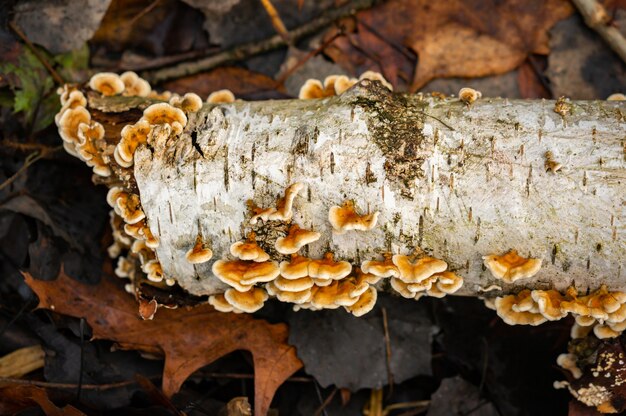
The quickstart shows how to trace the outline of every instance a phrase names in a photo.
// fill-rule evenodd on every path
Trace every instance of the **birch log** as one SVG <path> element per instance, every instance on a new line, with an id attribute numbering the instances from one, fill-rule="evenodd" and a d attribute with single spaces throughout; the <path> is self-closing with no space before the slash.
<path id="1" fill-rule="evenodd" d="M 573 101 L 562 115 L 555 112 L 555 101 L 481 99 L 469 107 L 453 98 L 443 100 L 388 92 L 377 83 L 364 81 L 341 96 L 327 99 L 249 102 L 205 106 L 191 117 L 181 137 L 140 147 L 135 154 L 134 174 L 150 229 L 161 241 L 156 253 L 166 276 L 174 276 L 180 285 L 195 296 L 222 292 L 227 287 L 211 274 L 212 262 L 227 256 L 229 246 L 253 229 L 264 248 L 286 231 L 274 222 L 249 225 L 248 199 L 261 207 L 273 206 L 289 184 L 302 181 L 304 188 L 295 199 L 293 220 L 301 226 L 322 233 L 321 239 L 308 246 L 308 256 L 321 257 L 327 250 L 355 265 L 380 257 L 383 252 L 409 254 L 417 248 L 444 261 L 466 281 L 458 294 L 479 295 L 493 285 L 503 288 L 489 295 L 516 292 L 522 288 L 563 290 L 572 284 L 581 292 L 606 283 L 611 290 L 626 290 L 624 264 L 626 245 L 624 241 L 626 197 L 626 108 L 625 102 Z M 482 256 L 505 253 L 512 248 L 524 256 L 543 259 L 543 266 L 536 276 L 507 285 L 493 277 L 483 266 Z M 379 212 L 378 225 L 372 230 L 334 234 L 328 220 L 329 208 L 352 199 L 361 212 Z M 212 261 L 196 266 L 185 261 L 185 253 L 193 246 L 199 231 L 209 239 L 214 253 Z M 105 111 L 115 111 L 114 98 L 91 98 L 90 107 Z M 547 151 L 563 166 L 557 173 L 545 169 Z M 280 260 L 278 253 L 272 252 L 273 260 Z"/>

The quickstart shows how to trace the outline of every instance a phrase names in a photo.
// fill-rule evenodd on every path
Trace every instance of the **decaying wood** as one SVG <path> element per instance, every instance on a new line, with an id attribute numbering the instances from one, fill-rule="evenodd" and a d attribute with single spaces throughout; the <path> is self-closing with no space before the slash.
<path id="1" fill-rule="evenodd" d="M 276 260 L 287 260 L 272 248 L 276 237 L 286 234 L 286 225 L 276 221 L 251 225 L 247 200 L 260 207 L 273 207 L 288 185 L 302 181 L 304 188 L 295 199 L 293 222 L 321 233 L 322 237 L 304 250 L 307 255 L 320 258 L 327 250 L 357 266 L 364 260 L 379 259 L 384 252 L 407 254 L 419 249 L 444 261 L 466 281 L 459 294 L 478 295 L 514 292 L 523 287 L 535 289 L 576 287 L 580 291 L 596 288 L 603 283 L 613 290 L 624 290 L 626 179 L 626 105 L 622 102 L 588 101 L 564 102 L 557 114 L 554 101 L 530 101 L 482 98 L 469 107 L 453 98 L 441 100 L 419 95 L 392 94 L 375 83 L 364 81 L 343 95 L 327 99 L 248 102 L 206 106 L 191 116 L 181 137 L 140 147 L 135 154 L 134 174 L 151 231 L 161 239 L 157 254 L 166 276 L 174 276 L 182 287 L 197 296 L 224 291 L 225 285 L 211 275 L 211 263 L 228 255 L 228 247 L 254 230 L 259 243 Z M 506 253 L 509 249 L 543 260 L 543 266 L 536 276 L 507 284 L 494 278 L 483 266 L 483 255 Z M 328 210 L 351 199 L 362 213 L 380 211 L 377 226 L 372 230 L 334 234 L 328 220 Z M 141 106 L 141 99 L 91 97 L 89 106 L 100 111 L 94 116 L 110 130 L 114 121 L 131 122 L 142 114 L 130 108 Z M 211 262 L 194 266 L 185 260 L 185 254 L 193 245 L 199 232 L 210 241 L 214 256 Z M 563 165 L 559 170 L 546 163 L 548 158 Z"/>

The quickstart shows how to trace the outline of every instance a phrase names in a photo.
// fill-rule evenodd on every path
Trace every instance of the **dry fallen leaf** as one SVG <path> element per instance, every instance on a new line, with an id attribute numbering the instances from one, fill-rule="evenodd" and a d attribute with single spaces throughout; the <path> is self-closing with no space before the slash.
<path id="1" fill-rule="evenodd" d="M 117 342 L 121 348 L 138 350 L 165 355 L 162 389 L 168 397 L 176 393 L 187 377 L 196 370 L 235 350 L 246 350 L 252 353 L 255 376 L 255 415 L 265 415 L 276 389 L 292 374 L 303 366 L 295 353 L 295 349 L 287 344 L 287 327 L 282 324 L 270 324 L 247 315 L 220 313 L 207 304 L 192 308 L 164 309 L 157 314 L 153 320 L 142 320 L 138 314 L 136 301 L 109 278 L 103 278 L 100 284 L 92 286 L 80 283 L 70 278 L 62 270 L 55 281 L 38 281 L 28 274 L 23 274 L 27 283 L 40 299 L 38 307 L 53 310 L 61 314 L 85 318 L 92 328 L 94 339 L 109 339 Z"/>
<path id="2" fill-rule="evenodd" d="M 393 67 L 400 67 L 400 62 L 410 60 L 403 48 L 408 47 L 418 54 L 417 65 L 412 78 L 411 89 L 416 91 L 432 79 L 440 77 L 477 77 L 505 73 L 520 65 L 529 53 L 547 54 L 549 50 L 547 31 L 557 22 L 572 13 L 572 6 L 564 0 L 513 0 L 509 1 L 453 0 L 442 2 L 434 2 L 427 0 L 393 0 L 376 7 L 357 14 L 358 31 L 335 41 L 333 45 L 324 51 L 338 63 L 349 70 L 361 72 L 366 69 L 382 71 L 392 83 L 398 84 L 398 78 L 410 78 L 410 74 Z"/>
<path id="3" fill-rule="evenodd" d="M 55 405 L 50 399 L 46 390 L 43 388 L 32 385 L 6 384 L 0 385 L 0 414 L 5 415 L 12 414 L 16 414 L 35 405 L 39 406 L 47 416 L 84 416 L 86 415 L 71 405 L 60 408 Z"/>

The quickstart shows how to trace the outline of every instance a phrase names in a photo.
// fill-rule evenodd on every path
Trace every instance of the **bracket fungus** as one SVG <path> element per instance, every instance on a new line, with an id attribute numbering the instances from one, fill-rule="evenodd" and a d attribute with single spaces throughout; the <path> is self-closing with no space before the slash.
<path id="1" fill-rule="evenodd" d="M 205 242 L 201 234 L 198 234 L 194 246 L 187 252 L 185 257 L 189 263 L 194 264 L 199 264 L 207 262 L 213 257 L 213 253 L 209 246 Z"/>
<path id="2" fill-rule="evenodd" d="M 98 92 L 105 96 L 112 96 L 120 94 L 124 91 L 125 85 L 121 78 L 117 74 L 108 72 L 100 73 L 93 75 L 89 82 L 89 87 L 93 90 Z"/>
<path id="3" fill-rule="evenodd" d="M 235 101 L 235 96 L 230 90 L 226 89 L 215 91 L 210 94 L 205 102 L 212 104 L 225 103 L 231 103 Z"/>
<path id="4" fill-rule="evenodd" d="M 483 256 L 484 264 L 490 271 L 494 277 L 501 279 L 508 283 L 512 283 L 520 279 L 529 278 L 535 275 L 541 269 L 542 259 L 526 258 L 519 256 L 515 250 L 511 250 L 503 255 L 491 255 Z"/>
<path id="5" fill-rule="evenodd" d="M 276 206 L 263 209 L 257 207 L 252 204 L 251 207 L 255 215 L 249 220 L 250 224 L 256 224 L 260 218 L 263 222 L 272 221 L 287 221 L 291 220 L 293 213 L 293 204 L 296 196 L 304 187 L 304 183 L 297 182 L 286 188 L 284 196 L 277 201 Z"/>
<path id="6" fill-rule="evenodd" d="M 377 212 L 361 215 L 356 212 L 354 202 L 355 201 L 349 200 L 344 202 L 342 206 L 334 206 L 329 209 L 328 219 L 332 226 L 334 232 L 341 234 L 351 230 L 365 231 L 373 229 L 376 225 L 379 214 L 379 212 Z"/>
<path id="7" fill-rule="evenodd" d="M 306 245 L 316 241 L 322 236 L 319 232 L 302 229 L 296 224 L 295 224 L 290 227 L 287 237 L 280 237 L 276 240 L 275 247 L 280 254 L 293 254 L 297 252 Z"/>
<path id="8" fill-rule="evenodd" d="M 458 94 L 459 98 L 459 100 L 463 102 L 469 106 L 482 97 L 482 93 L 481 92 L 471 88 L 466 87 L 462 88 L 461 88 Z"/>

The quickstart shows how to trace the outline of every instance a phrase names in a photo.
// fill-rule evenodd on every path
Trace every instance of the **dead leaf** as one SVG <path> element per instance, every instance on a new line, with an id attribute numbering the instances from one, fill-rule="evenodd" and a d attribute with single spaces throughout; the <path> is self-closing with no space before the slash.
<path id="1" fill-rule="evenodd" d="M 606 44 L 601 37 L 588 28 L 579 16 L 574 16 L 559 23 L 550 31 L 550 46 L 552 51 L 548 57 L 548 69 L 547 74 L 551 82 L 552 89 L 555 97 L 566 95 L 572 99 L 606 99 L 610 94 L 626 91 L 626 66 L 620 59 Z M 626 36 L 626 10 L 617 10 L 616 15 L 616 26 L 620 28 L 622 33 Z"/>
<path id="2" fill-rule="evenodd" d="M 108 7 L 111 0 L 59 0 L 52 2 L 45 0 L 28 0 L 19 2 L 15 8 L 15 20 L 17 24 L 31 41 L 43 46 L 52 53 L 61 53 L 80 48 L 88 40 L 92 37 L 99 25 Z"/>
<path id="3" fill-rule="evenodd" d="M 442 2 L 434 2 L 427 0 L 392 0 L 381 5 L 357 14 L 357 18 L 361 25 L 357 25 L 358 32 L 336 41 L 333 48 L 329 48 L 325 51 L 337 62 L 348 69 L 385 69 L 384 73 L 395 85 L 403 76 L 394 76 L 400 61 L 410 62 L 409 57 L 402 51 L 402 47 L 409 47 L 419 55 L 411 86 L 413 91 L 422 87 L 431 79 L 441 77 L 475 77 L 506 73 L 520 65 L 529 53 L 547 54 L 549 50 L 547 31 L 553 24 L 573 13 L 570 3 L 560 0 L 514 0 L 510 1 L 454 0 Z"/>
<path id="4" fill-rule="evenodd" d="M 137 303 L 109 278 L 103 278 L 100 284 L 93 286 L 80 283 L 68 277 L 62 270 L 57 280 L 48 282 L 35 279 L 28 274 L 24 274 L 25 281 L 40 298 L 39 307 L 76 317 L 84 317 L 91 326 L 94 339 L 109 339 L 115 341 L 124 349 L 133 349 L 165 355 L 162 390 L 169 397 L 176 393 L 186 378 L 196 370 L 235 350 L 246 350 L 251 352 L 255 371 L 255 414 L 260 416 L 266 414 L 276 389 L 292 374 L 303 365 L 295 354 L 295 349 L 287 344 L 287 327 L 281 324 L 270 324 L 247 315 L 227 314 L 215 311 L 210 305 L 206 304 L 193 308 L 163 309 L 150 321 L 141 320 L 137 312 Z"/>
<path id="5" fill-rule="evenodd" d="M 162 88 L 181 94 L 192 91 L 206 99 L 210 93 L 222 89 L 228 89 L 234 93 L 236 97 L 249 100 L 253 99 L 272 98 L 280 98 L 281 94 L 276 89 L 276 82 L 270 77 L 241 68 L 237 67 L 221 67 L 211 71 L 181 78 L 175 80 L 164 84 Z"/>
<path id="6" fill-rule="evenodd" d="M 539 73 L 538 63 L 530 60 L 533 59 L 529 57 L 519 68 L 517 72 L 517 78 L 520 97 L 526 99 L 530 99 L 551 98 L 551 93 L 544 83 L 540 82 L 543 75 Z"/>
<path id="7" fill-rule="evenodd" d="M 85 416 L 85 414 L 72 406 L 68 405 L 63 408 L 58 407 L 49 399 L 46 389 L 32 385 L 6 384 L 0 385 L 0 414 L 6 415 L 9 414 L 14 414 L 31 407 L 35 404 L 39 406 L 47 416 Z"/>
<path id="8" fill-rule="evenodd" d="M 479 388 L 462 379 L 459 375 L 454 377 L 443 379 L 440 386 L 432 396 L 429 408 L 426 416 L 466 415 L 481 416 L 497 416 L 500 414 L 492 403 L 485 399 L 480 397 L 480 393 Z"/>

